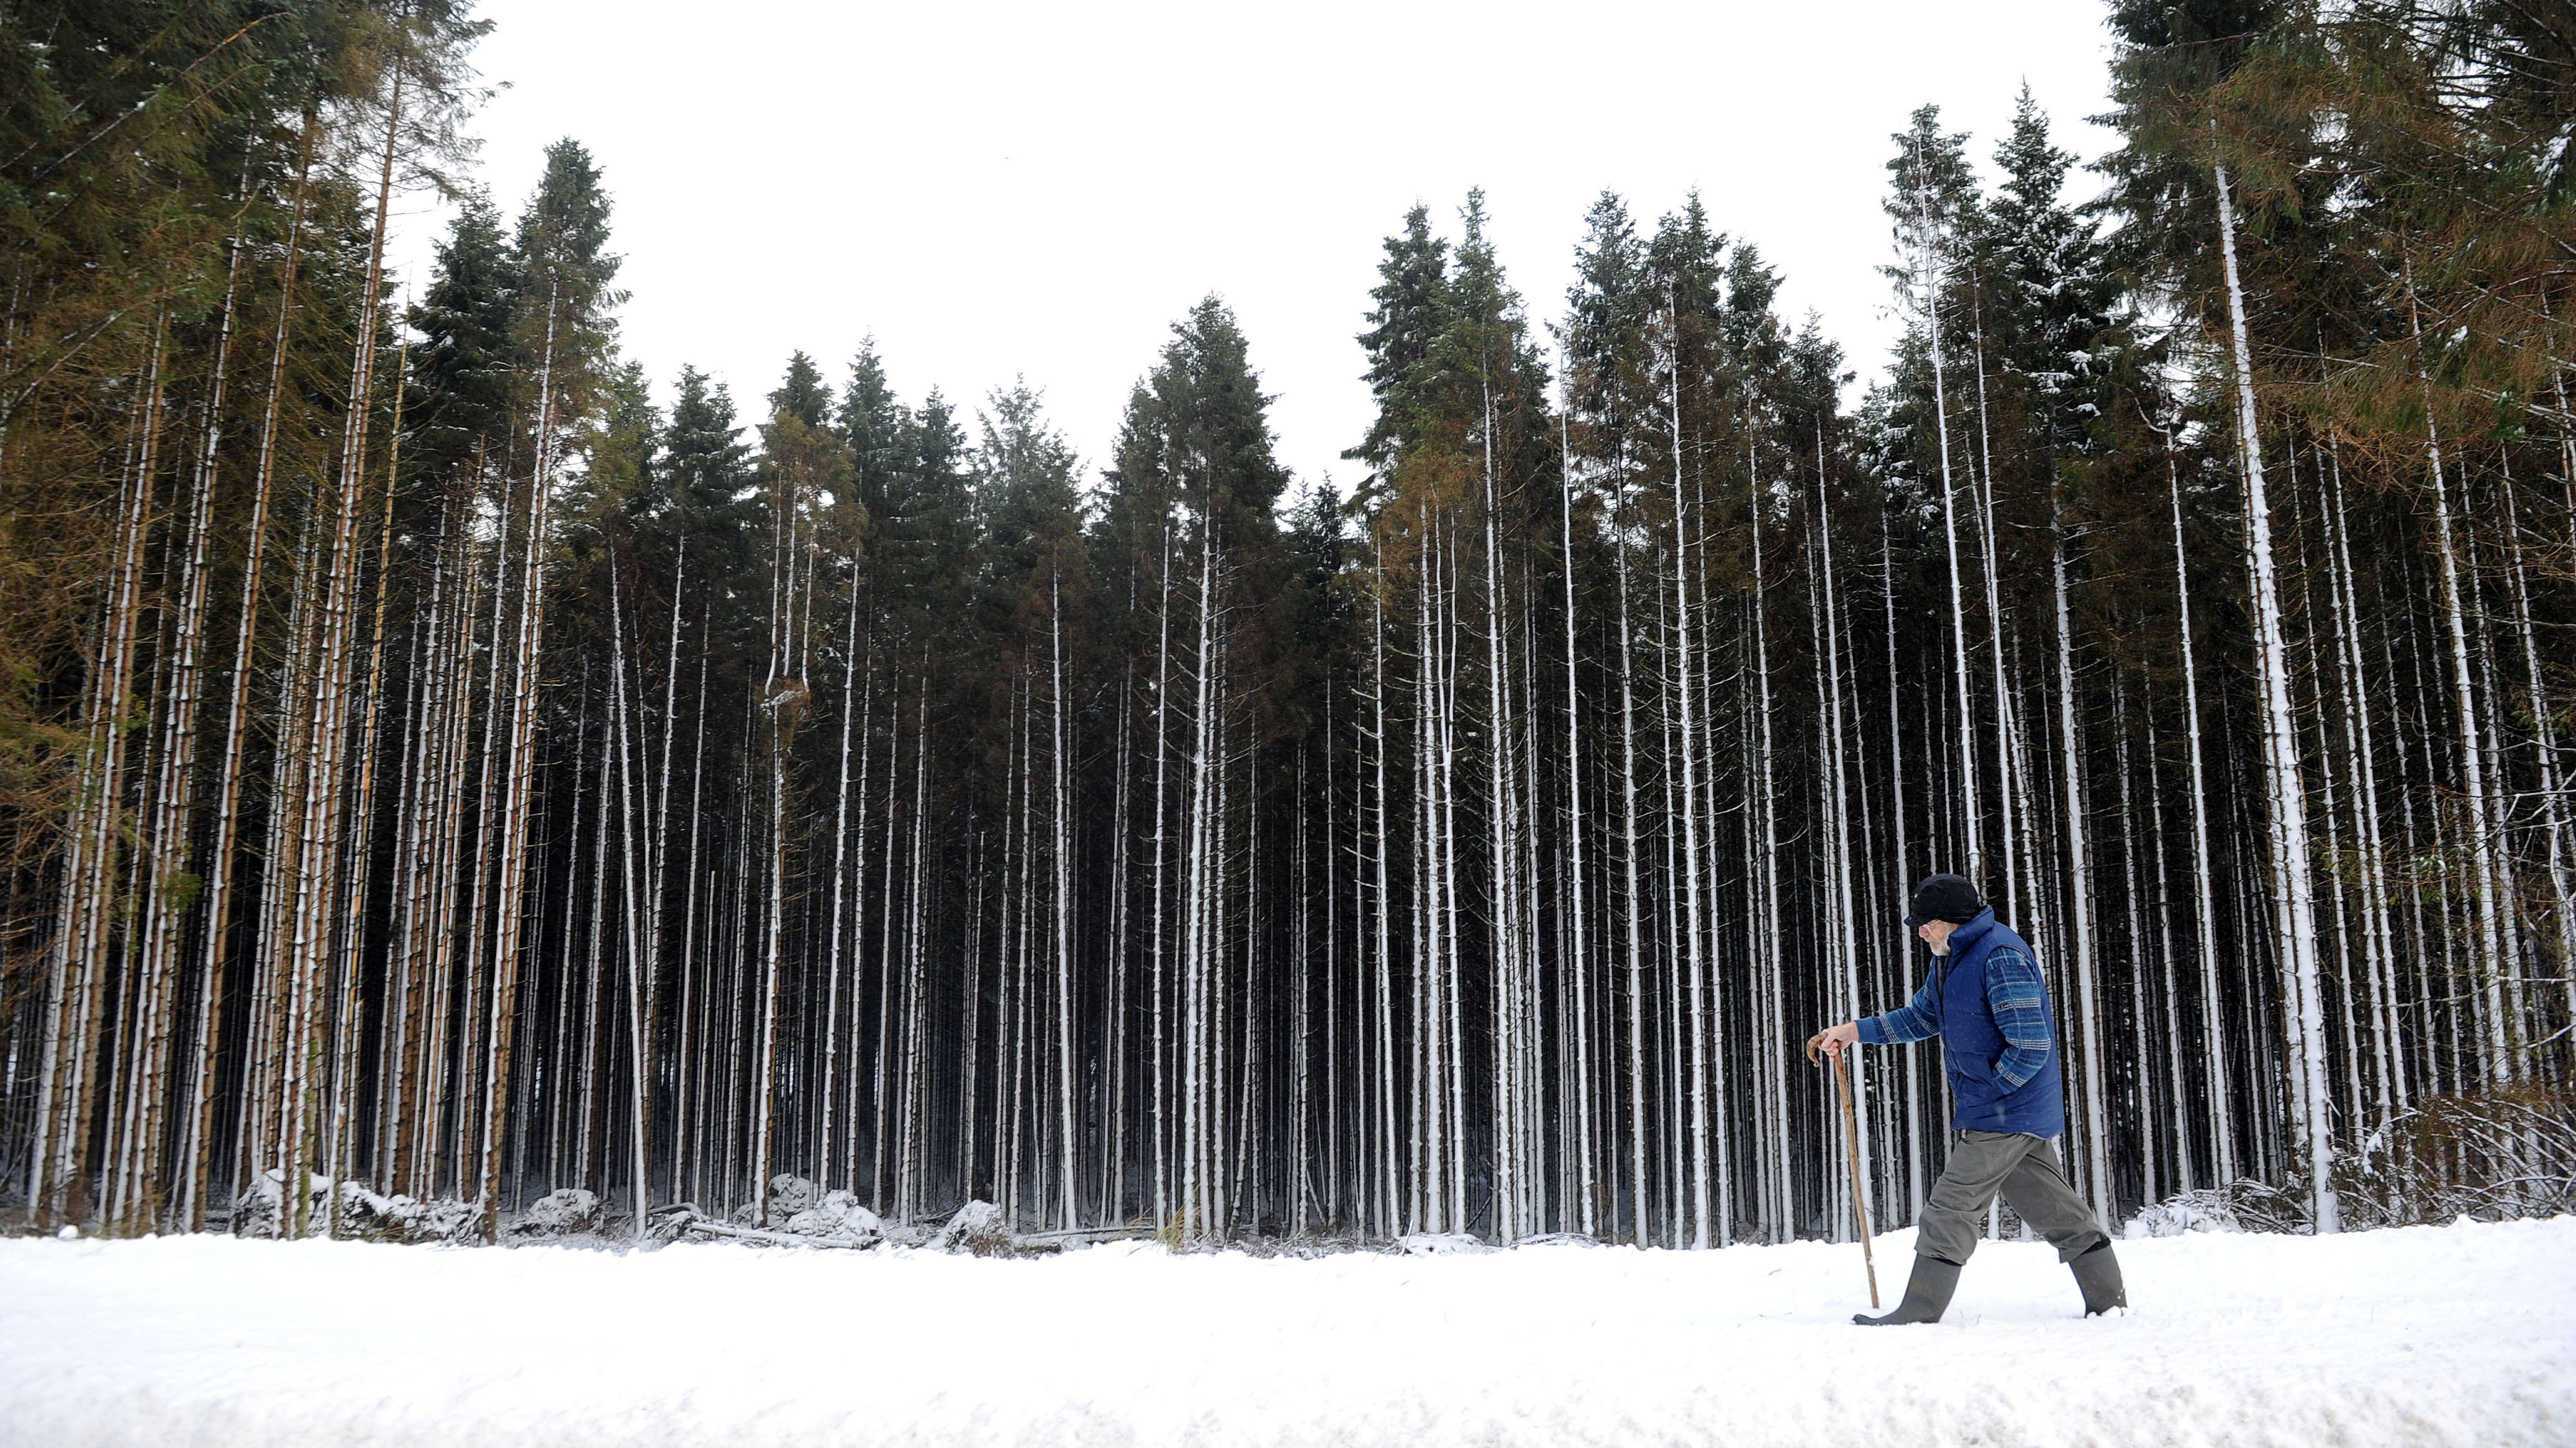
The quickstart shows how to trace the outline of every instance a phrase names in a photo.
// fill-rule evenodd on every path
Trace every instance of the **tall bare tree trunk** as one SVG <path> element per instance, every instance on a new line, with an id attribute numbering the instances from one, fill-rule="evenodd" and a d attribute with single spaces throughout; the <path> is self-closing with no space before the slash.
<path id="1" fill-rule="evenodd" d="M 2307 1177 L 2316 1230 L 2322 1234 L 2339 1230 L 2339 1205 L 2331 1179 L 2332 1150 L 2308 826 L 2288 684 L 2289 666 L 2271 533 L 2271 506 L 2265 484 L 2244 305 L 2237 269 L 2233 212 L 2224 164 L 2214 164 L 2235 368 L 2236 420 L 2244 466 L 2259 687 L 2263 701 L 2262 747 L 2275 853 L 2275 912 L 2281 955 L 2292 994 L 2288 1004 L 2294 1043 L 2292 1120 Z"/>

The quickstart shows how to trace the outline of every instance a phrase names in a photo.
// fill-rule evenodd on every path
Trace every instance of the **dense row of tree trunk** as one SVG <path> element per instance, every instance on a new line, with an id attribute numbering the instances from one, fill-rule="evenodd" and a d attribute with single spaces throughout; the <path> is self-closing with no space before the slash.
<path id="1" fill-rule="evenodd" d="M 1830 1084 L 1795 1052 L 1815 1026 L 1902 1003 L 1925 969 L 1897 918 L 1913 879 L 1964 870 L 2040 950 L 2065 1060 L 2070 1171 L 2103 1216 L 2247 1178 L 2288 1192 L 2317 1231 L 2412 1210 L 2389 1164 L 2428 1101 L 2510 1097 L 2563 1113 L 2576 1008 L 2576 846 L 2565 749 L 2576 544 L 2563 113 L 2529 75 L 2567 77 L 2566 41 L 2464 5 L 2438 34 L 2399 12 L 2115 15 L 2124 134 L 2102 220 L 2062 202 L 2069 159 L 2026 99 L 1985 186 L 1929 107 L 1895 141 L 1888 201 L 1904 341 L 1861 402 L 1819 324 L 1784 325 L 1769 264 L 1690 203 L 1642 230 L 1615 195 L 1592 208 L 1575 284 L 1545 349 L 1468 199 L 1453 244 L 1418 207 L 1388 242 L 1362 343 L 1378 408 L 1354 495 L 1298 488 L 1276 461 L 1246 337 L 1216 299 L 1192 310 L 1139 383 L 1095 486 L 1026 387 L 976 410 L 898 402 L 870 345 L 837 390 L 799 353 L 745 443 L 725 387 L 685 370 L 666 409 L 616 357 L 606 191 L 568 140 L 513 228 L 470 190 L 419 294 L 399 309 L 380 246 L 395 193 L 447 180 L 469 24 L 434 3 L 231 14 L 138 7 L 84 49 L 0 21 L 47 104 L 13 104 L 0 410 L 8 669 L 0 963 L 0 1195 L 34 1224 L 192 1230 L 274 1190 L 286 1233 L 345 1231 L 343 1183 L 468 1205 L 481 1230 L 558 1187 L 763 1221 L 790 1173 L 915 1221 L 983 1196 L 1031 1228 L 1149 1221 L 1181 1235 L 1561 1232 L 1694 1248 L 1910 1221 L 1941 1165 L 1948 1112 L 1935 1051 L 1866 1053 L 1853 1072 L 1865 1180 L 1849 1179 Z"/>

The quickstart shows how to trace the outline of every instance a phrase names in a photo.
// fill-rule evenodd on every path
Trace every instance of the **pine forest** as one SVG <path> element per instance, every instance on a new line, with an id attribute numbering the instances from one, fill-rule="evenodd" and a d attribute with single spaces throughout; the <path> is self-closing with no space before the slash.
<path id="1" fill-rule="evenodd" d="M 1864 366 L 1777 303 L 1782 273 L 1707 194 L 1656 217 L 1600 194 L 1562 299 L 1514 289 L 1477 191 L 1389 216 L 1375 290 L 1350 302 L 1375 416 L 1337 489 L 1276 459 L 1256 339 L 1211 295 L 1142 357 L 1109 456 L 1079 459 L 1033 382 L 974 400 L 897 396 L 873 342 L 845 361 L 796 353 L 755 400 L 694 369 L 651 380 L 620 354 L 615 179 L 570 137 L 516 210 L 474 181 L 475 20 L 462 0 L 42 0 L 0 9 L 0 1216 L 38 1230 L 365 1235 L 400 1220 L 490 1241 L 538 1200 L 590 1192 L 617 1233 L 688 1215 L 758 1234 L 832 1190 L 893 1224 L 936 1223 L 976 1200 L 1026 1235 L 1153 1231 L 1176 1243 L 1572 1235 L 1688 1249 L 1909 1224 L 1944 1161 L 1948 1088 L 1930 1049 L 1856 1057 L 1857 1180 L 1832 1079 L 1798 1050 L 1818 1027 L 1903 1004 L 1929 965 L 1899 918 L 1914 880 L 1955 869 L 2038 947 L 2064 1056 L 2068 1173 L 2109 1225 L 2179 1197 L 2318 1232 L 2576 1202 L 2576 122 L 2576 15 L 2520 0 L 2111 0 L 2115 150 L 2074 157 L 2025 90 L 2007 135 L 1970 138 L 1926 105 L 1885 145 L 1886 278 L 1902 342 Z M 453 199 L 427 271 L 396 276 L 385 241 L 401 197 Z"/>

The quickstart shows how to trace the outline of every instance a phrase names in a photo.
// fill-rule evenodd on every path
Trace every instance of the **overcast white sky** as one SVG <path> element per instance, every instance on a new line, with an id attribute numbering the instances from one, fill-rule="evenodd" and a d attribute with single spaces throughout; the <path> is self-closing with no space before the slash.
<path id="1" fill-rule="evenodd" d="M 1931 100 L 1985 165 L 2025 78 L 2068 148 L 2091 160 L 2111 139 L 2082 119 L 2104 110 L 2108 43 L 2099 0 L 1822 0 L 1785 4 L 1556 3 L 1050 4 L 484 0 L 496 28 L 477 53 L 486 82 L 507 84 L 473 122 L 485 142 L 479 173 L 506 214 L 516 214 L 554 138 L 578 137 L 602 165 L 627 289 L 623 338 L 664 403 L 684 361 L 730 381 L 748 421 L 797 347 L 817 357 L 836 386 L 870 330 L 907 402 L 935 387 L 968 405 L 1024 374 L 1092 467 L 1103 460 L 1128 391 L 1189 305 L 1213 290 L 1235 307 L 1269 392 L 1283 459 L 1304 479 L 1357 473 L 1337 455 L 1364 433 L 1370 410 L 1356 342 L 1382 241 L 1418 197 L 1450 228 L 1468 187 L 1485 187 L 1501 259 L 1539 322 L 1559 315 L 1585 208 L 1604 187 L 1622 191 L 1643 226 L 1698 186 L 1717 225 L 1756 244 L 1784 275 L 1788 317 L 1813 307 L 1867 375 L 1888 346 L 1883 164 L 1910 108 Z M 441 214 L 415 200 L 400 248 L 417 287 Z"/>

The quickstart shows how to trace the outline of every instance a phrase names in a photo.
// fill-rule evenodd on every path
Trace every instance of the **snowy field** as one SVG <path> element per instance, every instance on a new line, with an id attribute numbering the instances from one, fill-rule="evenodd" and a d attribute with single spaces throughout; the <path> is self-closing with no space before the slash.
<path id="1" fill-rule="evenodd" d="M 2570 1445 L 2576 1433 L 2576 1220 L 2389 1230 L 2324 1240 L 2216 1234 L 2122 1243 L 2134 1312 L 2087 1322 L 2068 1276 L 2039 1244 L 1986 1244 L 1944 1324 L 1869 1331 L 1845 1323 L 1866 1301 L 1858 1248 L 1808 1244 L 1690 1253 L 1559 1245 L 1459 1256 L 1349 1255 L 1298 1261 L 1105 1245 L 1036 1261 L 693 1245 L 634 1255 L 571 1248 L 457 1249 L 198 1238 L 120 1243 L 0 1240 L 0 1440 L 12 1448 L 605 1445 L 1482 1445 L 1883 1444 Z M 1881 1242 L 1881 1278 L 1893 1301 L 1911 1255 L 1907 1232 Z"/>

